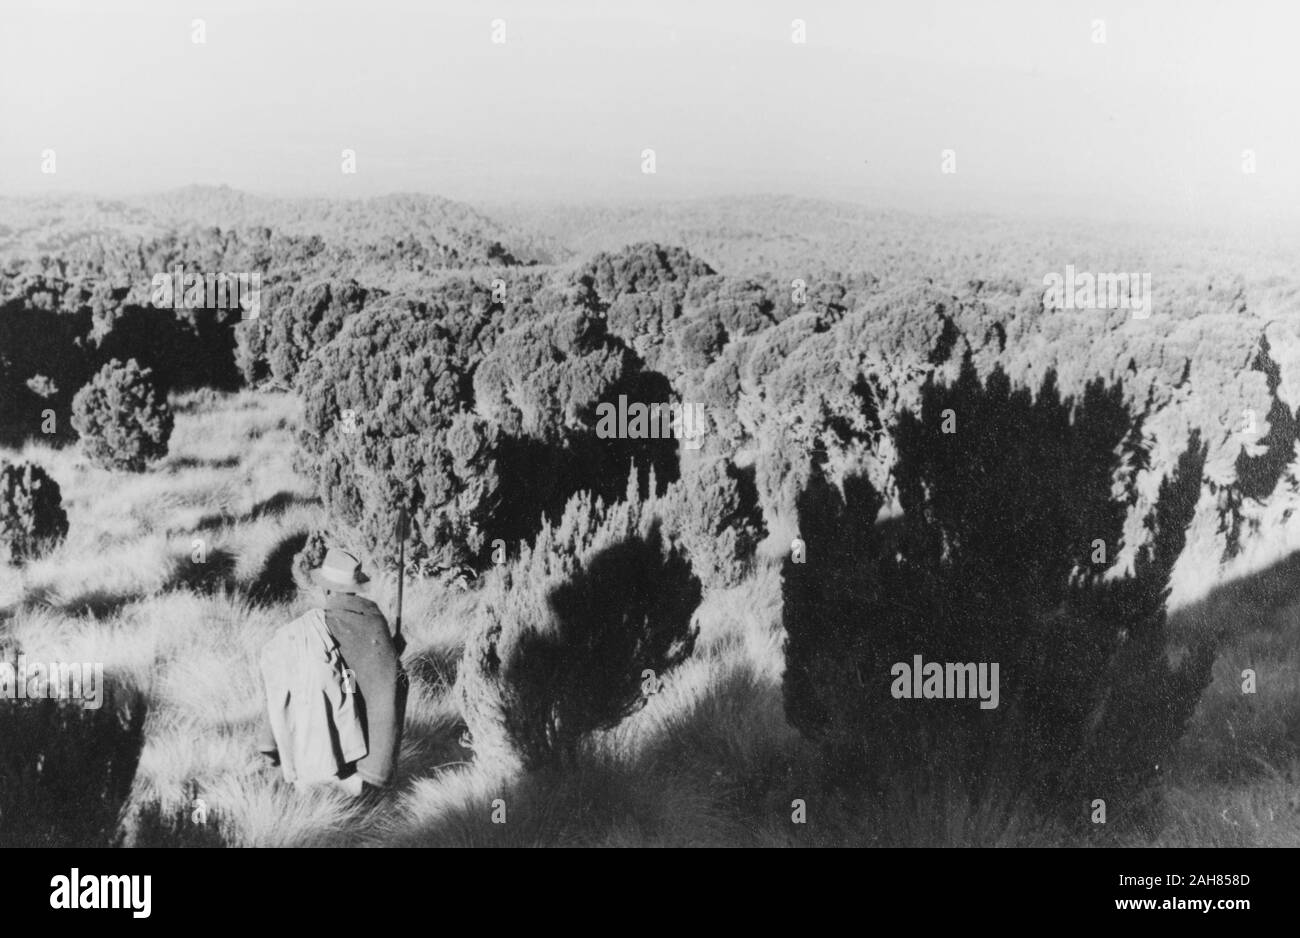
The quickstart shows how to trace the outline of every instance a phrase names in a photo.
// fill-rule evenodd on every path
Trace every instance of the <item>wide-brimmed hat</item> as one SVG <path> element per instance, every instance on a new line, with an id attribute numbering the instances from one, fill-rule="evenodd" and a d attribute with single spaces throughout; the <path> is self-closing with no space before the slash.
<path id="1" fill-rule="evenodd" d="M 318 585 L 328 589 L 348 589 L 368 582 L 370 578 L 362 572 L 360 562 L 353 554 L 340 549 L 332 548 L 327 551 L 322 565 L 312 572 L 313 579 Z"/>

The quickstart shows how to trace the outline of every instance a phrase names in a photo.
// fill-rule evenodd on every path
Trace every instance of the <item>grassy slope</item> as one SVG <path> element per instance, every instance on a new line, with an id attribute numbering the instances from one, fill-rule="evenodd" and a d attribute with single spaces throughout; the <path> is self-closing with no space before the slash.
<path id="1" fill-rule="evenodd" d="M 867 822 L 850 823 L 815 785 L 811 750 L 784 721 L 780 687 L 782 664 L 778 576 L 768 567 L 739 589 L 706 597 L 696 654 L 635 717 L 593 741 L 578 771 L 510 780 L 485 776 L 458 742 L 463 728 L 449 690 L 475 601 L 474 593 L 445 594 L 424 583 L 407 587 L 405 616 L 412 687 L 396 797 L 366 811 L 329 792 L 301 794 L 286 788 L 253 750 L 261 700 L 254 656 L 263 641 L 311 600 L 293 590 L 288 561 L 305 533 L 325 520 L 305 480 L 292 469 L 293 398 L 245 393 L 226 397 L 191 395 L 180 399 L 171 455 L 148 475 L 110 477 L 84 463 L 75 450 L 30 445 L 19 455 L 43 463 L 61 485 L 71 524 L 70 538 L 57 552 L 22 571 L 0 572 L 0 645 L 20 644 L 31 660 L 101 661 L 119 686 L 139 688 L 149 702 L 144 743 L 123 826 L 131 843 L 266 845 L 557 845 L 783 845 L 856 843 L 1009 844 L 1062 841 L 1014 814 L 972 814 L 964 805 L 906 779 Z M 1249 596 L 1211 610 L 1228 620 L 1247 611 L 1254 628 L 1226 650 L 1177 763 L 1167 768 L 1168 824 L 1153 839 L 1166 844 L 1298 844 L 1300 665 L 1296 607 L 1274 602 L 1268 611 L 1243 610 Z M 1244 705 L 1237 686 L 1243 661 L 1268 670 L 1259 694 Z M 392 608 L 393 582 L 379 576 L 370 592 L 386 611 Z M 791 801 L 807 802 L 808 824 L 791 824 Z M 208 824 L 193 822 L 194 797 L 208 806 Z M 504 801 L 505 824 L 492 823 L 495 798 Z M 195 539 L 202 539 L 207 562 L 194 563 Z"/>

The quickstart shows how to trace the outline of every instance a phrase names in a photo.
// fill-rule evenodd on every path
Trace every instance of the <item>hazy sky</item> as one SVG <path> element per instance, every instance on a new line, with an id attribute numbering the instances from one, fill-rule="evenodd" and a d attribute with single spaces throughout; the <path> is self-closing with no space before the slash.
<path id="1" fill-rule="evenodd" d="M 1280 2 L 1073 2 L 1066 0 L 831 2 L 827 0 L 583 2 L 544 0 L 458 2 L 171 0 L 153 2 L 0 0 L 0 192 L 65 190 L 125 195 L 195 183 L 221 183 L 265 194 L 369 194 L 416 190 L 472 200 L 683 197 L 738 192 L 783 192 L 925 208 L 1038 210 L 1114 216 L 1202 218 L 1300 213 L 1300 67 L 1295 49 L 1300 3 Z M 657 173 L 642 173 L 642 149 L 654 148 Z M 42 152 L 55 149 L 57 173 L 41 173 Z M 345 147 L 356 151 L 356 174 L 340 171 Z M 944 149 L 956 152 L 956 173 L 940 173 Z M 791 42 L 795 19 L 806 22 L 806 43 Z M 194 18 L 205 23 L 206 43 L 192 42 Z M 1243 150 L 1254 150 L 1256 173 L 1243 173 Z M 496 19 L 504 20 L 505 43 L 492 42 Z M 1104 20 L 1105 43 L 1094 42 L 1094 20 Z"/>

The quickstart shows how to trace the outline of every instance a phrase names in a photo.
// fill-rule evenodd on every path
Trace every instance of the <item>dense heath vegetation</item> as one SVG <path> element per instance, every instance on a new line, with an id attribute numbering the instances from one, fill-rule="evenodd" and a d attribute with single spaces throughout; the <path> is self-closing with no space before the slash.
<path id="1" fill-rule="evenodd" d="M 1300 341 L 1280 311 L 1293 295 L 1281 279 L 1165 271 L 1153 317 L 1137 322 L 1124 311 L 1045 312 L 1033 264 L 949 247 L 881 250 L 852 212 L 827 219 L 810 249 L 762 238 L 749 208 L 723 203 L 724 225 L 754 232 L 749 254 L 637 238 L 577 255 L 559 246 L 566 233 L 520 236 L 461 206 L 416 196 L 347 203 L 277 202 L 203 189 L 135 203 L 36 204 L 0 232 L 0 444 L 73 444 L 107 470 L 138 470 L 167 455 L 172 400 L 216 392 L 297 396 L 293 459 L 325 509 L 315 525 L 279 547 L 251 598 L 283 602 L 329 534 L 391 571 L 393 517 L 404 507 L 413 521 L 408 571 L 440 590 L 473 583 L 470 625 L 450 661 L 409 660 L 417 677 L 432 667 L 468 732 L 469 760 L 524 779 L 575 770 L 591 747 L 650 703 L 644 673 L 663 681 L 699 657 L 697 612 L 710 596 L 778 575 L 784 719 L 802 735 L 810 790 L 824 791 L 850 817 L 866 817 L 907 779 L 919 792 L 958 789 L 976 811 L 1012 805 L 1070 829 L 1083 823 L 1090 798 L 1112 799 L 1123 822 L 1149 824 L 1160 808 L 1157 766 L 1173 757 L 1212 675 L 1224 628 L 1171 629 L 1169 598 L 1244 558 L 1256 565 L 1296 506 Z M 992 714 L 951 700 L 925 711 L 889 697 L 889 664 L 919 654 L 932 660 L 1001 662 L 1004 704 Z M 148 304 L 149 279 L 179 264 L 189 271 L 254 271 L 263 275 L 260 318 L 242 323 L 237 310 L 157 310 Z M 699 451 L 671 439 L 601 439 L 596 409 L 620 399 L 700 402 L 709 422 Z M 56 505 L 11 526 L 63 536 Z M 178 574 L 174 585 L 213 589 L 210 569 Z M 902 219 L 890 244 L 902 243 L 918 222 Z"/>

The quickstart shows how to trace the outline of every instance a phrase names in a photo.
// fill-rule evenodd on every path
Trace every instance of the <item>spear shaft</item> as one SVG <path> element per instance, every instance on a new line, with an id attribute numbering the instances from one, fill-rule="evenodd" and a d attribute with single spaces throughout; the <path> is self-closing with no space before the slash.
<path id="1" fill-rule="evenodd" d="M 401 636 L 402 610 L 404 583 L 404 566 L 405 544 L 408 534 L 408 519 L 405 506 L 399 507 L 397 527 L 397 535 L 399 543 L 399 556 L 397 594 L 397 605 L 395 617 L 395 641 L 400 641 Z"/>

